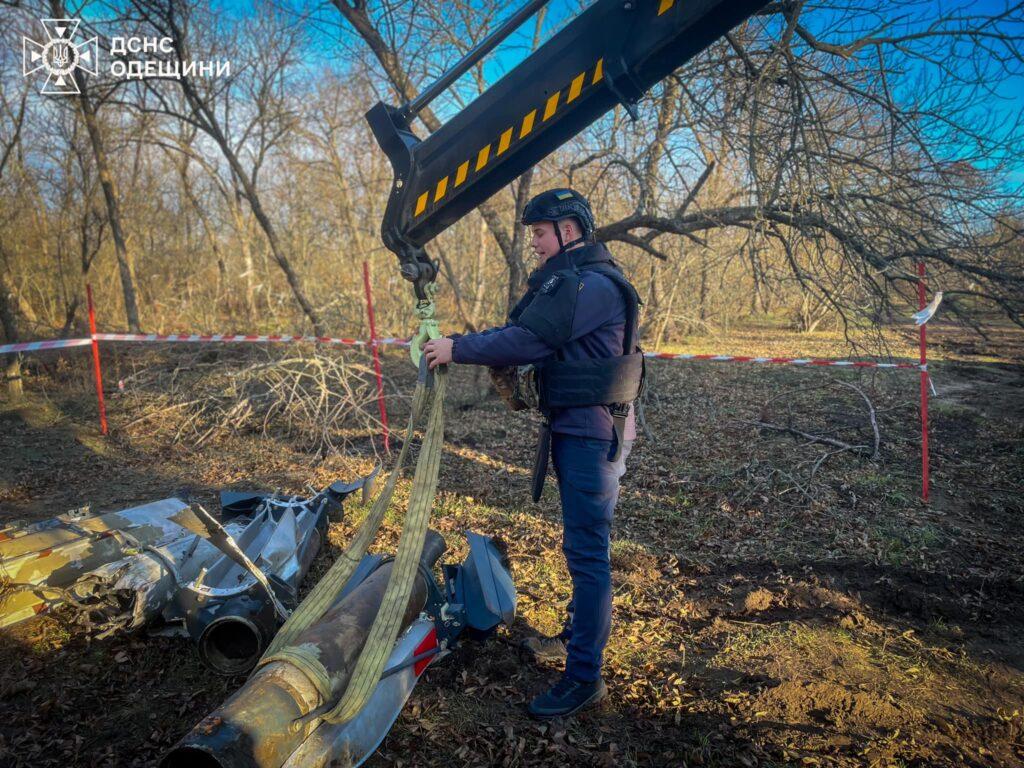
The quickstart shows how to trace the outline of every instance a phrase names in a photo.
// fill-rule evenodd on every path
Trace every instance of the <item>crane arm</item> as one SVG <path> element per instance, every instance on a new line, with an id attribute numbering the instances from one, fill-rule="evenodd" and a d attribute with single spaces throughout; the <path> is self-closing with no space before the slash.
<path id="1" fill-rule="evenodd" d="M 400 107 L 378 103 L 365 114 L 375 137 L 393 165 L 394 177 L 382 225 L 382 241 L 400 258 L 403 275 L 415 284 L 420 301 L 425 300 L 424 288 L 437 274 L 422 248 L 431 239 L 620 103 L 636 118 L 636 104 L 647 90 L 712 44 L 732 28 L 767 5 L 767 0 L 598 0 L 441 127 L 421 140 L 410 126 L 419 110 L 548 1 L 532 0 L 414 101 Z"/>

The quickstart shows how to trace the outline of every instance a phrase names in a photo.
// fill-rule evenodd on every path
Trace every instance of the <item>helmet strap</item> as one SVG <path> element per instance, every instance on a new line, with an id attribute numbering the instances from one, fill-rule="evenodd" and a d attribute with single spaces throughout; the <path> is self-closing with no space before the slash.
<path id="1" fill-rule="evenodd" d="M 579 243 L 586 242 L 586 237 L 580 237 L 568 242 L 563 242 L 559 226 L 560 219 L 552 222 L 554 227 L 556 238 L 560 247 L 558 253 L 564 253 L 569 248 Z"/>
<path id="2" fill-rule="evenodd" d="M 562 245 L 562 250 L 564 251 L 579 243 L 583 243 L 587 242 L 586 238 L 580 237 Z"/>

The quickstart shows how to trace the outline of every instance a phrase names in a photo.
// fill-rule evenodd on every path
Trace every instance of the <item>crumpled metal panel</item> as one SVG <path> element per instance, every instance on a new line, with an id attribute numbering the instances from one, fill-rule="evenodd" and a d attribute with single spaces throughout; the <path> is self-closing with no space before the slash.
<path id="1" fill-rule="evenodd" d="M 64 590 L 92 571 L 124 556 L 126 549 L 159 544 L 165 545 L 191 535 L 169 519 L 188 505 L 178 498 L 169 498 L 120 511 L 97 514 L 74 512 L 23 527 L 10 526 L 0 530 L 0 579 L 15 585 L 38 586 L 40 590 L 32 591 L 21 587 L 8 591 L 0 605 L 0 626 L 7 626 L 29 618 L 65 601 Z"/>
<path id="2" fill-rule="evenodd" d="M 192 532 L 183 530 L 184 535 L 156 543 L 97 569 L 90 574 L 96 577 L 85 584 L 75 586 L 74 591 L 84 599 L 101 592 L 116 596 L 123 611 L 119 616 L 108 616 L 108 622 L 121 625 L 129 631 L 141 629 L 159 620 L 168 620 L 165 612 L 176 595 L 223 554 L 213 544 Z M 225 529 L 232 536 L 240 535 L 249 520 L 242 518 L 226 524 Z"/>
<path id="3" fill-rule="evenodd" d="M 176 594 L 165 614 L 167 620 L 183 620 L 188 633 L 200 646 L 200 654 L 207 665 L 224 674 L 236 674 L 252 667 L 285 618 L 278 615 L 265 586 L 257 581 L 253 574 L 226 553 L 214 560 Z M 299 587 L 326 535 L 327 521 L 325 505 L 319 503 L 315 509 L 306 499 L 287 502 L 266 499 L 256 515 L 235 538 L 240 549 L 265 574 L 277 600 L 290 610 L 297 605 Z"/>
<path id="4" fill-rule="evenodd" d="M 121 629 L 134 630 L 161 622 L 188 630 L 198 642 L 210 621 L 236 613 L 257 625 L 262 647 L 274 633 L 290 607 L 296 604 L 300 584 L 323 540 L 328 515 L 340 514 L 344 497 L 359 489 L 367 497 L 378 470 L 351 482 L 338 481 L 307 498 L 252 492 L 222 494 L 223 529 L 253 563 L 274 594 L 274 600 L 252 574 L 199 530 L 182 522 L 195 516 L 187 502 L 175 497 L 97 516 L 81 510 L 29 525 L 12 524 L 0 529 L 0 627 L 16 623 L 64 602 L 75 604 L 84 623 L 104 634 Z M 268 603 L 277 604 L 267 614 Z"/>

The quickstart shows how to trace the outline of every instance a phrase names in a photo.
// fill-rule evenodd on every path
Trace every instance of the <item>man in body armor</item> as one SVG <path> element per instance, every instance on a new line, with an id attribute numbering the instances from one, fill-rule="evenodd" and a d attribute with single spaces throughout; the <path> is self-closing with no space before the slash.
<path id="1" fill-rule="evenodd" d="M 540 497 L 549 454 L 553 456 L 563 515 L 563 550 L 574 587 L 564 631 L 556 637 L 535 639 L 532 649 L 540 656 L 565 656 L 565 672 L 558 684 L 529 703 L 529 712 L 538 719 L 566 716 L 600 701 L 607 693 L 601 674 L 602 654 L 610 633 L 612 601 L 609 544 L 610 527 L 635 429 L 632 403 L 642 386 L 643 358 L 636 341 L 639 298 L 603 244 L 594 241 L 594 218 L 586 198 L 571 189 L 553 189 L 534 197 L 523 210 L 522 223 L 530 227 L 538 266 L 528 279 L 528 291 L 513 309 L 506 326 L 428 342 L 423 349 L 431 368 L 448 362 L 488 365 L 505 383 L 503 395 L 512 395 L 509 368 L 533 365 L 531 376 L 544 420 L 534 470 L 534 501 Z M 521 398 L 505 397 L 514 400 L 513 408 L 525 407 Z"/>

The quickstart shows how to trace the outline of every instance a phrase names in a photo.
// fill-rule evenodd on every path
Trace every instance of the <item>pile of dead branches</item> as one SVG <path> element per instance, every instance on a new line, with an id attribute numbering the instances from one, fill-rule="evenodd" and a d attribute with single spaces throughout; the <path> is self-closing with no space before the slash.
<path id="1" fill-rule="evenodd" d="M 380 432 L 381 425 L 376 416 L 376 393 L 373 369 L 349 355 L 316 350 L 278 355 L 268 349 L 256 361 L 219 358 L 209 362 L 194 358 L 178 359 L 173 365 L 145 366 L 123 381 L 124 393 L 134 401 L 138 414 L 124 426 L 129 432 L 164 423 L 173 431 L 173 439 L 199 446 L 224 435 L 254 432 L 292 437 L 322 455 L 344 451 L 350 439 Z"/>
<path id="2" fill-rule="evenodd" d="M 742 468 L 746 481 L 742 486 L 754 488 L 744 496 L 744 502 L 759 492 L 769 492 L 777 497 L 796 490 L 805 502 L 814 503 L 819 495 L 813 480 L 824 463 L 841 454 L 852 453 L 871 461 L 882 461 L 882 434 L 879 424 L 879 412 L 869 394 L 869 389 L 835 377 L 829 377 L 826 381 L 783 390 L 768 397 L 762 405 L 758 419 L 736 419 L 737 423 L 755 428 L 763 438 L 770 435 L 789 436 L 798 446 L 799 457 L 789 472 L 771 462 L 754 460 Z"/>

